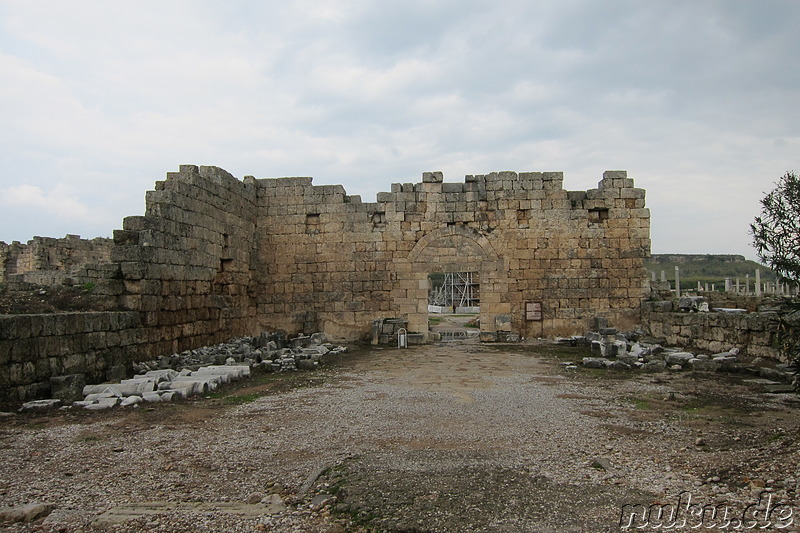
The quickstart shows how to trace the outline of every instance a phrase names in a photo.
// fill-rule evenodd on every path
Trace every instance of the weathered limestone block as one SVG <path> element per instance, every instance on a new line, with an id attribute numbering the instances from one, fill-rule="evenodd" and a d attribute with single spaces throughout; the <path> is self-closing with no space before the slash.
<path id="1" fill-rule="evenodd" d="M 51 396 L 62 401 L 65 405 L 84 397 L 83 390 L 85 386 L 85 374 L 71 374 L 67 375 L 50 377 L 50 382 Z"/>
<path id="2" fill-rule="evenodd" d="M 41 400 L 36 400 L 24 403 L 20 410 L 23 412 L 36 412 L 47 411 L 55 409 L 62 404 L 61 399 L 45 399 Z"/>
<path id="3" fill-rule="evenodd" d="M 135 381 L 127 383 L 108 383 L 93 385 L 86 385 L 82 392 L 85 397 L 91 394 L 103 393 L 107 390 L 111 390 L 117 392 L 122 396 L 142 395 L 145 392 L 153 392 L 156 388 L 156 383 L 152 380 L 144 380 L 140 381 Z"/>

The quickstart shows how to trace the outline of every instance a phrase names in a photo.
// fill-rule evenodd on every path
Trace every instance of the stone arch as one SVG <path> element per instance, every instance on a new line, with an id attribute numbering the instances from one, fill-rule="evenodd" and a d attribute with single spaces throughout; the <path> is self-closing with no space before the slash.
<path id="1" fill-rule="evenodd" d="M 501 261 L 490 242 L 486 237 L 474 229 L 463 226 L 450 226 L 435 230 L 423 236 L 409 253 L 408 258 L 412 263 L 418 261 L 423 252 L 429 247 L 439 241 L 450 239 L 456 241 L 460 237 L 464 239 L 468 242 L 473 242 L 483 253 L 485 261 L 494 262 Z"/>
<path id="2" fill-rule="evenodd" d="M 397 283 L 392 293 L 393 306 L 409 321 L 409 330 L 428 334 L 428 274 L 436 272 L 477 272 L 480 278 L 481 290 L 481 334 L 493 334 L 496 330 L 496 316 L 510 313 L 507 295 L 509 282 L 504 260 L 499 256 L 488 238 L 474 229 L 463 226 L 450 226 L 432 231 L 420 238 L 405 259 L 396 263 Z"/>

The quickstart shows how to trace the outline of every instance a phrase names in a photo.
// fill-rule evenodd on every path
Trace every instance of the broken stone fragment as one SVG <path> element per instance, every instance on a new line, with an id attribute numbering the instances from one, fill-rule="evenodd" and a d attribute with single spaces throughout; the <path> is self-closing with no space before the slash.
<path id="1" fill-rule="evenodd" d="M 237 365 L 228 365 L 224 366 L 218 365 L 212 365 L 199 368 L 197 373 L 222 375 L 229 376 L 233 381 L 250 376 L 250 369 L 249 365 L 235 364 Z"/>
<path id="2" fill-rule="evenodd" d="M 171 382 L 173 388 L 181 388 L 188 389 L 190 395 L 205 395 L 217 389 L 217 382 L 213 380 L 200 378 L 178 376 L 175 380 Z"/>
<path id="3" fill-rule="evenodd" d="M 257 493 L 252 493 L 247 497 L 246 502 L 247 503 L 251 505 L 257 504 L 261 502 L 264 498 L 264 494 L 256 492 Z"/>
<path id="4" fill-rule="evenodd" d="M 666 363 L 661 360 L 653 360 L 643 364 L 641 367 L 641 372 L 653 373 L 662 372 L 666 370 Z"/>
<path id="5" fill-rule="evenodd" d="M 111 408 L 117 405 L 120 399 L 116 397 L 109 398 L 103 398 L 99 399 L 95 402 L 85 406 L 84 409 L 91 410 L 103 410 Z"/>
<path id="6" fill-rule="evenodd" d="M 699 358 L 694 358 L 688 361 L 688 366 L 694 371 L 698 371 L 715 372 L 719 367 L 719 363 L 715 360 L 707 359 L 703 359 Z"/>
<path id="7" fill-rule="evenodd" d="M 665 362 L 667 365 L 672 366 L 677 365 L 682 366 L 686 365 L 689 361 L 695 357 L 694 354 L 687 352 L 678 352 L 676 353 L 670 353 L 666 355 Z"/>
<path id="8" fill-rule="evenodd" d="M 121 396 L 141 395 L 144 392 L 151 392 L 156 389 L 156 384 L 154 380 L 149 380 L 135 381 L 131 382 L 123 383 L 109 383 L 94 385 L 86 385 L 83 390 L 83 395 L 86 396 L 92 394 L 104 392 L 108 389 L 116 395 Z"/>
<path id="9" fill-rule="evenodd" d="M 628 353 L 630 357 L 636 358 L 640 357 L 644 352 L 645 351 L 638 342 L 630 346 Z"/>
<path id="10" fill-rule="evenodd" d="M 621 356 L 617 357 L 617 360 L 630 366 L 634 365 L 638 362 L 638 358 L 629 354 L 628 354 Z"/>
<path id="11" fill-rule="evenodd" d="M 600 470 L 609 471 L 611 468 L 611 463 L 609 459 L 604 457 L 599 457 L 594 459 L 589 463 L 592 468 L 602 469 Z"/>
<path id="12" fill-rule="evenodd" d="M 318 363 L 310 359 L 301 359 L 295 362 L 298 369 L 305 370 L 313 370 L 317 367 Z"/>
<path id="13" fill-rule="evenodd" d="M 29 523 L 49 515 L 56 507 L 52 504 L 33 503 L 24 506 L 16 507 L 8 507 L 0 508 L 0 521 L 13 522 Z"/>
<path id="14" fill-rule="evenodd" d="M 592 355 L 601 357 L 605 355 L 605 345 L 598 340 L 592 340 L 590 350 Z"/>
<path id="15" fill-rule="evenodd" d="M 161 402 L 171 402 L 176 396 L 177 398 L 177 393 L 174 391 L 167 391 L 160 393 Z"/>
<path id="16" fill-rule="evenodd" d="M 690 297 L 683 297 L 679 299 L 678 305 L 679 309 L 683 311 L 699 311 L 702 303 L 706 303 L 705 308 L 706 312 L 708 310 L 708 306 L 706 301 L 704 297 L 692 296 Z"/>
<path id="17" fill-rule="evenodd" d="M 121 393 L 117 390 L 113 388 L 107 388 L 102 392 L 89 394 L 83 399 L 95 403 L 100 399 L 105 398 L 118 397 L 116 398 L 122 397 Z"/>
<path id="18" fill-rule="evenodd" d="M 175 399 L 187 399 L 190 395 L 190 389 L 184 388 L 175 387 L 175 388 L 168 389 L 160 391 L 162 395 L 162 401 L 166 401 L 171 401 Z M 171 394 L 170 399 L 168 400 L 164 398 L 166 394 Z"/>
<path id="19" fill-rule="evenodd" d="M 68 375 L 56 376 L 50 378 L 50 388 L 52 397 L 59 399 L 66 404 L 83 398 L 82 391 L 86 384 L 84 374 L 70 374 Z"/>
<path id="20" fill-rule="evenodd" d="M 330 505 L 336 501 L 335 495 L 327 494 L 316 494 L 312 499 L 309 506 L 312 511 L 318 511 L 324 508 L 325 506 Z"/>
<path id="21" fill-rule="evenodd" d="M 613 370 L 630 370 L 632 366 L 627 363 L 619 360 L 614 360 L 616 361 L 611 361 L 607 364 L 607 368 Z"/>
<path id="22" fill-rule="evenodd" d="M 666 355 L 663 351 L 657 352 L 651 350 L 649 353 L 643 354 L 642 359 L 646 363 L 653 361 L 660 361 L 664 362 Z"/>
<path id="23" fill-rule="evenodd" d="M 609 361 L 606 359 L 602 358 L 588 357 L 584 357 L 582 361 L 583 366 L 587 368 L 606 368 Z"/>
<path id="24" fill-rule="evenodd" d="M 607 355 L 613 357 L 617 357 L 626 355 L 627 351 L 627 345 L 625 341 L 615 340 L 607 347 L 608 351 Z"/>
<path id="25" fill-rule="evenodd" d="M 158 383 L 170 381 L 179 373 L 171 369 L 164 369 L 162 370 L 151 370 L 146 372 L 144 376 L 154 379 Z"/>
<path id="26" fill-rule="evenodd" d="M 262 503 L 266 504 L 266 514 L 274 515 L 282 513 L 288 510 L 279 494 L 272 494 L 262 499 Z"/>
<path id="27" fill-rule="evenodd" d="M 56 408 L 61 405 L 61 399 L 44 399 L 42 400 L 36 400 L 24 403 L 20 409 L 20 412 L 35 412 L 48 411 Z"/>
<path id="28" fill-rule="evenodd" d="M 123 407 L 132 406 L 137 405 L 142 402 L 142 397 L 133 395 L 135 396 L 129 396 L 125 398 L 120 402 L 120 406 Z"/>
<path id="29" fill-rule="evenodd" d="M 312 333 L 310 340 L 311 344 L 318 345 L 320 345 L 326 343 L 328 339 L 327 338 L 326 334 L 323 332 L 318 332 L 313 334 Z"/>
<path id="30" fill-rule="evenodd" d="M 144 393 L 142 396 L 142 400 L 148 403 L 160 403 L 162 400 L 161 396 L 158 393 L 154 392 L 147 392 L 149 393 Z"/>

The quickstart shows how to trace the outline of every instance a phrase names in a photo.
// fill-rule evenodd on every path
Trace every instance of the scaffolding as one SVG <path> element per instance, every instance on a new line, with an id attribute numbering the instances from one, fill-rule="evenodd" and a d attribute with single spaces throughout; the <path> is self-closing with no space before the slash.
<path id="1" fill-rule="evenodd" d="M 457 273 L 445 273 L 443 284 L 430 290 L 429 299 L 429 305 L 445 307 L 463 308 L 466 307 L 479 307 L 480 303 L 480 290 L 477 273 L 469 272 L 461 272 Z"/>

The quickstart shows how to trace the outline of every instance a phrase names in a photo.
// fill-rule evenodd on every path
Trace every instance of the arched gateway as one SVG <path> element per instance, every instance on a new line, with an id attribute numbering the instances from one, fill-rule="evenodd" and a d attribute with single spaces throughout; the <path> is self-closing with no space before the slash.
<path id="1" fill-rule="evenodd" d="M 378 193 L 376 202 L 366 204 L 337 185 L 313 186 L 311 178 L 237 179 L 220 168 L 184 165 L 147 193 L 147 209 L 144 217 L 128 217 L 115 238 L 112 260 L 119 263 L 114 280 L 126 309 L 143 312 L 145 322 L 159 327 L 160 343 L 179 348 L 226 336 L 281 328 L 292 333 L 324 330 L 332 339 L 351 340 L 368 337 L 373 321 L 386 318 L 407 319 L 410 332 L 427 333 L 428 275 L 443 272 L 471 272 L 480 280 L 481 338 L 491 339 L 495 333 L 507 331 L 523 337 L 565 335 L 585 332 L 595 316 L 603 316 L 620 329 L 638 323 L 640 302 L 647 295 L 648 283 L 643 261 L 650 254 L 649 217 L 644 190 L 637 189 L 624 171 L 606 171 L 596 190 L 565 191 L 559 172 L 502 172 L 467 176 L 462 183 L 444 183 L 441 172 L 424 172 L 421 183 L 393 183 L 390 192 Z"/>
<path id="2" fill-rule="evenodd" d="M 498 296 L 508 292 L 508 268 L 497 254 L 488 238 L 475 229 L 463 226 L 450 226 L 435 230 L 420 238 L 406 259 L 395 262 L 398 280 L 398 287 L 391 292 L 391 299 L 407 309 L 407 316 L 410 329 L 423 333 L 428 332 L 428 308 L 429 274 L 438 273 L 471 272 L 476 273 L 481 284 L 481 309 L 480 320 L 483 331 L 494 331 L 495 316 L 511 313 L 509 303 L 502 304 Z M 400 286 L 407 286 L 416 288 L 404 290 Z"/>

